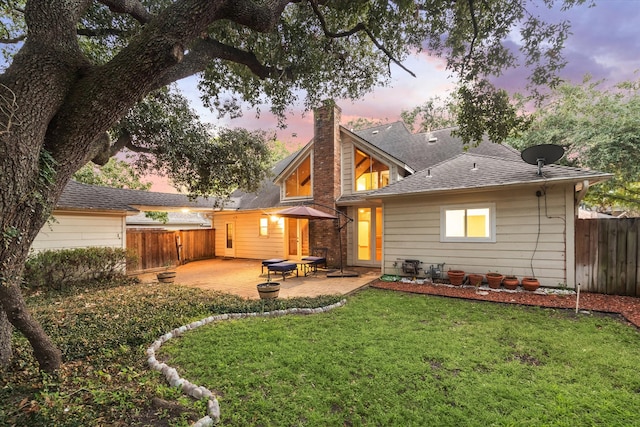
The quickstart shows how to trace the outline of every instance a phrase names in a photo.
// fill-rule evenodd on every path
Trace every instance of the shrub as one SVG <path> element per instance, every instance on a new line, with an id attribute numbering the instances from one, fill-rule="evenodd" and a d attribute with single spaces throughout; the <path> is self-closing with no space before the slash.
<path id="1" fill-rule="evenodd" d="M 137 262 L 134 254 L 120 248 L 96 247 L 84 248 L 42 251 L 31 255 L 27 261 L 23 277 L 24 286 L 31 290 L 42 289 L 54 289 L 59 290 L 71 284 L 81 281 L 92 281 L 124 275 L 128 264 Z"/>

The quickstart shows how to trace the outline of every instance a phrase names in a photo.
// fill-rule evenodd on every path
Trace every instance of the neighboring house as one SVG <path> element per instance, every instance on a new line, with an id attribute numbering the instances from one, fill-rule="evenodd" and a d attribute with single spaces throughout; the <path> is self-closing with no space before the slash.
<path id="1" fill-rule="evenodd" d="M 69 181 L 53 213 L 52 217 L 42 229 L 32 245 L 32 249 L 37 251 L 49 249 L 65 249 L 96 246 L 126 248 L 126 218 L 142 211 L 180 211 L 184 209 L 203 212 L 212 212 L 212 204 L 202 199 L 191 201 L 184 195 L 163 193 L 95 186 Z"/>
<path id="2" fill-rule="evenodd" d="M 343 258 L 348 266 L 379 266 L 382 273 L 401 274 L 400 266 L 405 259 L 420 259 L 422 269 L 445 262 L 445 269 L 452 268 L 481 273 L 495 271 L 522 276 L 535 274 L 544 286 L 571 285 L 574 274 L 574 225 L 579 201 L 590 185 L 608 178 L 608 174 L 552 165 L 544 166 L 542 176 L 538 176 L 536 167 L 522 161 L 519 152 L 507 146 L 486 141 L 465 151 L 462 142 L 451 135 L 452 128 L 413 135 L 402 121 L 353 132 L 340 125 L 340 108 L 326 107 L 315 111 L 313 141 L 275 166 L 273 179 L 264 183 L 262 190 L 254 194 L 236 192 L 224 209 L 214 212 L 213 223 L 216 230 L 216 254 L 225 256 L 260 259 L 273 258 L 296 259 L 308 254 L 311 247 L 328 247 L 329 263 L 335 267 L 340 265 L 339 238 L 343 239 Z M 339 234 L 337 221 L 278 217 L 277 212 L 285 207 L 304 204 L 334 214 L 339 210 L 339 225 L 345 225 L 347 216 L 352 219 Z"/>
<path id="3" fill-rule="evenodd" d="M 208 229 L 212 227 L 210 217 L 212 215 L 201 212 L 190 212 L 187 208 L 185 212 L 167 212 L 168 221 L 165 223 L 159 220 L 147 217 L 143 211 L 131 216 L 127 216 L 126 221 L 127 228 L 144 229 L 160 229 L 172 231 L 179 230 Z"/>

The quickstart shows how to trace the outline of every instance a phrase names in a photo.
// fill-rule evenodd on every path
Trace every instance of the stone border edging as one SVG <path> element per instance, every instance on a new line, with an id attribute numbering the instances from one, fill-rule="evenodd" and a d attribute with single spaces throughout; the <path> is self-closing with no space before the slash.
<path id="1" fill-rule="evenodd" d="M 194 423 L 191 427 L 208 427 L 212 426 L 220 421 L 220 409 L 218 401 L 211 391 L 203 386 L 199 386 L 190 382 L 185 379 L 180 377 L 176 369 L 164 363 L 158 362 L 155 356 L 156 351 L 167 341 L 184 333 L 210 323 L 219 321 L 252 317 L 271 317 L 280 316 L 288 314 L 314 314 L 326 312 L 342 306 L 347 303 L 345 298 L 340 301 L 327 306 L 315 308 L 292 308 L 284 310 L 277 310 L 270 312 L 233 313 L 210 316 L 206 318 L 172 330 L 158 338 L 146 351 L 148 357 L 147 362 L 151 369 L 162 373 L 171 386 L 180 388 L 185 394 L 199 400 L 203 397 L 208 398 L 207 407 L 207 415 Z"/>

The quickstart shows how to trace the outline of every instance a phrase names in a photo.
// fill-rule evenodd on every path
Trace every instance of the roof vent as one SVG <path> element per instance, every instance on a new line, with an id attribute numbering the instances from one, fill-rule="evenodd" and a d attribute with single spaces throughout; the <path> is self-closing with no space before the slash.
<path id="1" fill-rule="evenodd" d="M 436 137 L 432 135 L 428 135 L 427 138 L 428 143 L 432 144 L 436 142 L 437 142 L 437 137 Z"/>
<path id="2" fill-rule="evenodd" d="M 432 178 L 431 169 L 429 169 L 431 168 L 427 169 L 427 173 L 426 177 L 428 178 Z"/>
<path id="3" fill-rule="evenodd" d="M 372 130 L 372 134 L 376 135 L 377 134 L 380 132 L 378 130 L 374 130 L 373 132 Z"/>
<path id="4" fill-rule="evenodd" d="M 473 168 L 471 170 L 473 171 L 477 171 L 478 169 L 477 164 L 475 161 L 473 164 Z"/>

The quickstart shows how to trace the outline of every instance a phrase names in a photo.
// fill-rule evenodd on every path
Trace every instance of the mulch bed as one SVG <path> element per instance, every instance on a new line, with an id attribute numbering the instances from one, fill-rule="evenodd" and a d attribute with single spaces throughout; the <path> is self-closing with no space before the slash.
<path id="1" fill-rule="evenodd" d="M 389 282 L 377 280 L 368 285 L 377 288 L 413 293 L 434 295 L 466 299 L 544 307 L 553 308 L 571 309 L 575 310 L 577 294 L 567 295 L 545 294 L 521 290 L 510 292 L 485 289 L 489 294 L 483 295 L 477 293 L 475 287 L 469 286 L 452 286 L 444 284 L 418 284 L 398 282 Z M 617 296 L 580 292 L 579 310 L 585 310 L 606 313 L 618 314 L 640 329 L 640 298 L 625 296 Z"/>

